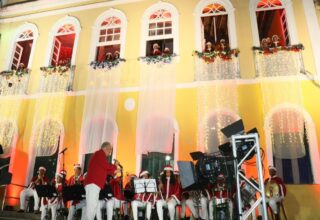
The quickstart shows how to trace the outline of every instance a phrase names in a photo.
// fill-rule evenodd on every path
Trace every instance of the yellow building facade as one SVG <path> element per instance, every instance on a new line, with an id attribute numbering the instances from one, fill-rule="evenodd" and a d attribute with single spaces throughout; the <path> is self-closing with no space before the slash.
<path id="1" fill-rule="evenodd" d="M 13 174 L 12 183 L 25 184 L 30 180 L 37 156 L 48 156 L 67 147 L 63 163 L 60 153 L 58 159 L 58 170 L 64 165 L 70 176 L 75 162 L 84 165 L 84 155 L 97 149 L 98 140 L 109 139 L 114 145 L 114 155 L 122 164 L 126 172 L 135 173 L 141 171 L 142 153 L 158 151 L 167 154 L 174 152 L 174 160 L 191 160 L 189 153 L 198 150 L 213 152 L 226 140 L 217 130 L 238 119 L 242 119 L 246 130 L 257 127 L 260 137 L 260 145 L 264 152 L 263 166 L 274 165 L 280 170 L 290 169 L 288 199 L 284 202 L 290 219 L 318 219 L 320 214 L 316 208 L 320 205 L 316 197 L 319 193 L 320 173 L 318 168 L 320 164 L 319 146 L 320 142 L 320 84 L 317 80 L 320 73 L 320 45 L 316 37 L 320 37 L 319 10 L 312 0 L 259 1 L 255 0 L 172 0 L 165 1 L 143 0 L 118 0 L 110 1 L 88 0 L 49 1 L 45 0 L 4 6 L 0 11 L 0 71 L 14 70 L 18 42 L 33 42 L 29 48 L 28 73 L 16 78 L 14 73 L 2 73 L 0 104 L 0 142 L 9 153 L 5 157 L 11 157 L 9 169 Z M 258 13 L 273 10 L 285 11 L 286 32 L 280 40 L 277 51 L 263 46 Z M 214 32 L 209 34 L 216 45 L 221 45 L 219 34 L 226 30 L 228 52 L 208 57 L 202 53 L 208 40 L 205 30 L 205 20 L 211 16 L 216 16 L 217 23 L 210 20 Z M 54 70 L 49 68 L 54 64 L 58 66 L 59 59 L 55 60 L 55 46 L 68 45 L 65 35 L 71 35 L 73 49 L 65 52 L 64 56 L 69 56 L 69 68 Z M 108 69 L 91 68 L 89 64 L 110 51 L 114 54 L 117 49 L 125 62 L 115 63 Z M 149 65 L 145 58 L 156 42 L 164 49 L 166 44 L 176 56 L 165 61 L 152 59 Z M 296 172 L 303 164 L 307 162 L 312 178 L 302 176 L 302 171 Z M 10 186 L 8 192 L 9 197 L 18 197 L 21 188 Z M 256 176 L 255 170 L 248 165 L 246 168 L 248 175 Z M 102 26 L 114 30 L 110 35 L 102 33 Z M 158 138 L 161 132 L 161 146 L 153 143 L 152 137 Z M 286 142 L 292 144 L 293 153 L 285 147 Z M 16 204 L 17 200 L 7 198 L 7 203 Z M 289 153 L 294 160 L 288 166 Z M 304 162 L 299 161 L 302 156 L 308 155 Z M 224 24 L 228 29 L 218 29 Z M 277 40 L 271 39 L 273 43 L 278 44 Z M 6 1 L 9 5 L 15 1 Z M 174 149 L 169 143 L 174 142 Z"/>

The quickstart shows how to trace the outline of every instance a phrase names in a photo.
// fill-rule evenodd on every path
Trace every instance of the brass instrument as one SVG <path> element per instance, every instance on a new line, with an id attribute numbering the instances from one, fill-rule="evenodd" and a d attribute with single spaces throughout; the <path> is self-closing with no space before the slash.
<path id="1" fill-rule="evenodd" d="M 276 182 L 272 181 L 268 181 L 265 186 L 265 194 L 267 198 L 270 198 L 276 196 L 280 196 L 280 188 L 278 184 Z"/>

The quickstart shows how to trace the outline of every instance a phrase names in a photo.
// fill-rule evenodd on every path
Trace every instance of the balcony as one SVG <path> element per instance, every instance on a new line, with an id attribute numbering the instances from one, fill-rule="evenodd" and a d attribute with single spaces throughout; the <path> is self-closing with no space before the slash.
<path id="1" fill-rule="evenodd" d="M 0 74 L 0 94 L 3 95 L 19 95 L 26 94 L 27 90 L 30 72 L 30 70 L 28 69 L 20 69 L 16 70 L 2 71 Z"/>
<path id="2" fill-rule="evenodd" d="M 301 45 L 294 45 L 292 46 L 285 46 L 269 48 L 253 48 L 254 52 L 256 71 L 257 77 L 271 77 L 292 76 L 299 75 L 300 71 L 304 69 L 301 51 L 304 47 Z"/>
<path id="3" fill-rule="evenodd" d="M 71 91 L 73 86 L 73 80 L 74 76 L 75 66 L 71 66 L 65 65 L 67 66 L 58 66 L 42 67 L 40 68 L 41 72 L 40 81 L 39 92 L 44 93 L 54 92 L 58 92 Z"/>
<path id="4" fill-rule="evenodd" d="M 195 81 L 201 81 L 220 80 L 235 79 L 240 77 L 239 62 L 238 55 L 239 51 L 235 49 L 234 50 L 214 51 L 208 53 L 206 52 L 200 52 L 196 51 L 194 52 L 195 60 Z"/>

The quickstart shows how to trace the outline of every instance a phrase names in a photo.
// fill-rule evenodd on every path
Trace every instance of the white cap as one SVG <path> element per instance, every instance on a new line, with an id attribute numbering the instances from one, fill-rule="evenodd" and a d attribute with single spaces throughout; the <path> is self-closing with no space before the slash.
<path id="1" fill-rule="evenodd" d="M 40 170 L 38 171 L 42 170 L 46 171 L 46 168 L 42 166 L 40 166 L 38 170 Z"/>
<path id="2" fill-rule="evenodd" d="M 143 177 L 145 174 L 149 174 L 150 173 L 146 170 L 142 171 L 139 176 L 139 177 Z"/>
<path id="3" fill-rule="evenodd" d="M 268 169 L 271 170 L 277 171 L 276 167 L 272 166 L 269 166 Z"/>

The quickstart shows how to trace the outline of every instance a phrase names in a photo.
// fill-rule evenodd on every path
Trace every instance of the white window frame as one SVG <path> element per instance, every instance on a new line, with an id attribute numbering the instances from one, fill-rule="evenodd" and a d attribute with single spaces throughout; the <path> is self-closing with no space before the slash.
<path id="1" fill-rule="evenodd" d="M 300 44 L 299 43 L 299 41 L 298 37 L 295 23 L 295 19 L 293 11 L 292 2 L 291 0 L 281 0 L 282 6 L 277 7 L 265 8 L 258 9 L 257 6 L 260 0 L 250 0 L 250 10 L 251 24 L 253 36 L 253 43 L 255 47 L 260 47 L 260 41 L 258 27 L 256 15 L 256 11 L 274 10 L 277 9 L 284 9 L 286 14 L 286 18 L 290 45 Z"/>
<path id="2" fill-rule="evenodd" d="M 78 46 L 79 36 L 81 29 L 80 23 L 78 19 L 74 17 L 70 16 L 65 16 L 65 17 L 58 20 L 53 26 L 53 27 L 49 33 L 49 47 L 46 54 L 44 64 L 44 66 L 49 66 L 51 65 L 51 61 L 54 45 L 54 38 L 57 36 L 72 34 L 73 33 L 58 33 L 59 28 L 67 24 L 71 24 L 73 25 L 75 30 L 74 29 L 75 38 L 74 43 L 71 60 L 71 65 L 75 65 L 76 55 L 77 50 Z"/>
<path id="3" fill-rule="evenodd" d="M 28 65 L 26 67 L 30 69 L 31 69 L 32 63 L 33 61 L 35 48 L 36 44 L 39 34 L 37 26 L 35 24 L 26 22 L 28 23 L 26 23 L 17 28 L 9 45 L 10 45 L 9 48 L 8 52 L 9 56 L 7 58 L 5 65 L 5 70 L 11 70 L 12 63 L 15 50 L 16 43 L 19 42 L 19 37 L 24 31 L 31 30 L 33 33 L 33 38 L 27 39 L 29 40 L 33 40 L 30 54 L 29 59 Z"/>
<path id="4" fill-rule="evenodd" d="M 101 14 L 96 20 L 92 28 L 91 47 L 89 57 L 89 62 L 94 61 L 95 61 L 96 57 L 97 47 L 100 46 L 99 40 L 101 27 L 102 22 L 106 19 L 110 17 L 116 17 L 120 19 L 121 20 L 120 31 L 120 40 L 118 41 L 112 41 L 112 45 L 119 43 L 120 45 L 120 57 L 124 59 L 125 51 L 126 34 L 127 28 L 127 20 L 126 16 L 122 11 L 115 9 L 109 9 Z M 102 44 L 105 45 L 107 44 Z"/>
<path id="5" fill-rule="evenodd" d="M 225 9 L 227 13 L 219 13 L 216 15 L 221 15 L 226 14 L 228 17 L 228 26 L 229 44 L 231 49 L 235 49 L 238 47 L 237 40 L 235 17 L 234 12 L 235 10 L 233 6 L 229 0 L 201 0 L 197 5 L 194 12 L 195 24 L 195 40 L 196 40 L 195 44 L 196 50 L 201 51 L 205 48 L 203 48 L 205 42 L 202 42 L 202 31 L 203 33 L 201 21 L 202 23 L 201 17 L 203 17 L 204 16 L 202 12 L 204 8 L 208 5 L 213 4 L 218 4 L 222 5 Z"/>
<path id="6" fill-rule="evenodd" d="M 146 56 L 146 51 L 147 41 L 154 40 L 171 39 L 172 37 L 173 41 L 173 49 L 172 53 L 179 54 L 179 15 L 178 11 L 174 5 L 164 2 L 157 2 L 159 3 L 154 4 L 144 11 L 141 22 L 141 34 L 140 55 L 142 57 Z M 155 12 L 162 9 L 166 10 L 171 13 L 171 18 L 172 24 L 171 29 L 172 27 L 172 33 L 167 35 L 163 35 L 149 36 L 149 30 L 150 16 Z"/>

